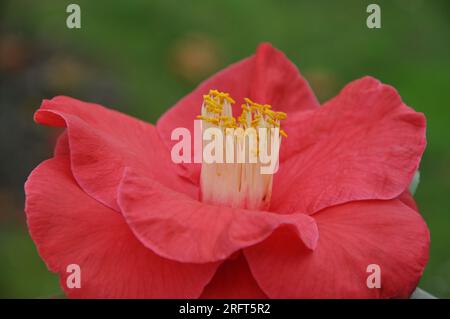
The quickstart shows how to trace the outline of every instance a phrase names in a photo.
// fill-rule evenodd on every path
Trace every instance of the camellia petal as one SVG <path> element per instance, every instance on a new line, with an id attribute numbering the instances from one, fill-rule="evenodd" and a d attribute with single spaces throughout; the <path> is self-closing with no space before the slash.
<path id="1" fill-rule="evenodd" d="M 175 187 L 177 191 L 184 192 L 195 198 L 199 195 L 196 187 L 177 175 L 177 166 L 171 161 L 170 154 L 161 140 L 154 126 L 96 104 L 83 102 L 75 99 L 60 96 L 43 102 L 40 109 L 34 114 L 36 122 L 47 125 L 67 127 L 68 140 L 70 152 L 72 172 L 79 185 L 90 195 L 111 208 L 119 211 L 116 201 L 117 189 L 125 166 L 129 166 L 139 170 L 144 174 L 158 179 L 161 183 L 169 187 Z M 58 143 L 59 148 L 62 143 Z"/>
<path id="2" fill-rule="evenodd" d="M 252 272 L 263 291 L 272 298 L 408 298 L 417 285 L 428 258 L 429 248 L 429 233 L 425 223 L 419 214 L 398 200 L 389 201 L 362 201 L 349 203 L 325 209 L 314 216 L 319 228 L 320 239 L 317 248 L 313 251 L 306 249 L 287 232 L 277 231 L 264 242 L 244 250 Z M 368 279 L 372 284 L 373 265 L 379 266 L 380 289 L 367 284 Z"/>
<path id="3" fill-rule="evenodd" d="M 299 241 L 304 243 L 310 249 L 314 249 L 318 239 L 317 226 L 312 218 L 304 214 L 298 214 L 284 215 L 219 206 L 208 205 L 192 199 L 186 195 L 170 190 L 153 180 L 141 176 L 130 170 L 126 171 L 119 190 L 119 204 L 123 215 L 139 240 L 146 246 L 163 257 L 182 262 L 202 263 L 223 260 L 239 249 L 255 244 L 266 238 L 277 228 L 283 226 L 293 230 Z"/>
<path id="4" fill-rule="evenodd" d="M 217 269 L 218 263 L 202 264 L 179 263 L 162 258 L 141 244 L 135 237 L 121 215 L 87 195 L 76 183 L 70 171 L 68 157 L 59 156 L 44 162 L 33 171 L 26 184 L 26 211 L 29 230 L 41 256 L 50 270 L 59 274 L 62 287 L 69 297 L 80 298 L 194 298 L 198 297 Z M 74 264 L 80 266 L 80 287 L 69 288 L 65 283 L 71 272 L 67 272 L 67 267 Z"/>
<path id="5" fill-rule="evenodd" d="M 309 85 L 301 75 L 295 65 L 281 52 L 265 42 L 258 47 L 256 54 L 232 65 L 221 71 L 199 85 L 194 91 L 183 98 L 160 118 L 157 124 L 157 129 L 170 148 L 178 141 L 171 141 L 172 130 L 179 127 L 187 128 L 193 134 L 193 121 L 200 112 L 204 94 L 207 94 L 210 89 L 216 89 L 220 91 L 228 92 L 238 103 L 247 97 L 262 103 L 271 104 L 276 111 L 282 111 L 291 114 L 301 111 L 318 108 L 319 104 Z M 188 170 L 192 180 L 198 182 L 200 171 L 200 164 L 195 164 L 184 165 Z M 194 144 L 190 147 L 194 150 Z"/>
<path id="6" fill-rule="evenodd" d="M 356 200 L 377 199 L 392 199 L 397 197 L 408 187 L 418 166 L 426 144 L 425 133 L 425 119 L 423 114 L 415 112 L 404 104 L 395 89 L 369 77 L 365 77 L 346 86 L 339 95 L 315 111 L 295 113 L 291 121 L 296 123 L 296 131 L 291 130 L 287 140 L 294 140 L 291 144 L 284 143 L 281 147 L 290 147 L 289 151 L 298 153 L 282 163 L 274 179 L 271 209 L 283 213 L 302 211 L 310 214 L 330 206 Z"/>

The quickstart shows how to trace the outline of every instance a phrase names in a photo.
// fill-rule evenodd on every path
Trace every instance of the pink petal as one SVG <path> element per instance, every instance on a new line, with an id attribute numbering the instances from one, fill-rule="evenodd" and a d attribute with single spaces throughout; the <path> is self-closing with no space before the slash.
<path id="1" fill-rule="evenodd" d="M 390 199 L 398 197 L 409 185 L 418 166 L 426 144 L 425 133 L 425 119 L 423 114 L 415 112 L 404 104 L 395 89 L 369 77 L 365 77 L 346 86 L 339 95 L 315 111 L 296 113 L 291 121 L 296 123 L 297 130 L 290 132 L 289 138 L 282 142 L 292 140 L 292 144 L 280 146 L 290 148 L 288 152 L 296 152 L 296 155 L 281 163 L 279 172 L 275 175 L 272 198 L 272 209 L 279 212 L 287 213 L 295 211 L 305 212 L 310 214 L 327 207 L 355 200 L 378 199 Z"/>
<path id="2" fill-rule="evenodd" d="M 68 157 L 56 157 L 41 164 L 31 174 L 26 184 L 26 211 L 29 230 L 41 256 L 50 270 L 59 274 L 62 287 L 69 297 L 80 298 L 194 298 L 198 297 L 217 269 L 218 264 L 184 264 L 162 258 L 143 246 L 134 236 L 120 214 L 98 202 L 80 189 L 71 175 Z M 66 267 L 71 264 L 78 264 L 81 269 L 81 288 L 68 288 L 66 284 L 67 275 Z"/>
<path id="3" fill-rule="evenodd" d="M 204 94 L 213 89 L 230 93 L 236 102 L 236 109 L 240 115 L 240 105 L 246 96 L 258 102 L 272 104 L 275 111 L 283 111 L 292 114 L 299 111 L 313 109 L 319 106 L 318 102 L 309 85 L 303 78 L 294 64 L 281 52 L 265 42 L 259 46 L 255 55 L 240 61 L 226 68 L 202 83 L 191 93 L 183 98 L 160 118 L 157 124 L 157 129 L 170 149 L 178 141 L 171 141 L 171 133 L 176 127 L 188 128 L 193 136 L 193 121 L 200 112 Z M 192 179 L 198 183 L 200 164 L 185 164 Z"/>
<path id="4" fill-rule="evenodd" d="M 237 256 L 226 260 L 219 268 L 210 283 L 205 288 L 200 298 L 213 299 L 265 299 L 267 297 L 259 287 L 250 271 L 245 257 L 240 252 Z"/>
<path id="5" fill-rule="evenodd" d="M 67 97 L 60 96 L 49 100 L 44 100 L 40 108 L 34 116 L 37 123 L 53 126 L 66 126 L 68 137 L 62 137 L 57 146 L 56 153 L 68 151 L 63 144 L 68 142 L 71 158 L 71 167 L 75 178 L 84 191 L 102 203 L 118 211 L 118 207 L 116 202 L 117 190 L 125 166 L 129 166 L 139 170 L 144 174 L 157 179 L 165 185 L 197 198 L 197 188 L 183 180 L 176 174 L 177 168 L 171 161 L 170 154 L 160 139 L 154 126 L 96 104 L 88 103 Z"/>
<path id="6" fill-rule="evenodd" d="M 314 215 L 319 227 L 320 239 L 314 251 L 306 249 L 288 232 L 277 231 L 267 240 L 244 251 L 253 274 L 263 291 L 271 298 L 407 298 L 416 287 L 428 259 L 429 245 L 429 233 L 425 223 L 419 214 L 398 200 L 390 201 L 366 201 L 354 202 L 326 209 Z M 373 273 L 366 272 L 369 264 L 378 264 L 381 269 L 381 288 L 367 288 L 367 277 Z"/>
<path id="7" fill-rule="evenodd" d="M 130 170 L 126 170 L 119 192 L 119 204 L 123 215 L 136 236 L 144 245 L 163 257 L 182 262 L 202 263 L 223 260 L 239 249 L 255 244 L 266 238 L 277 228 L 283 226 L 293 229 L 296 234 L 305 244 L 309 249 L 314 249 L 317 242 L 317 228 L 312 218 L 304 214 L 281 215 L 264 212 L 208 205 L 192 199 L 186 195 L 170 190 L 157 182 L 141 176 Z"/>

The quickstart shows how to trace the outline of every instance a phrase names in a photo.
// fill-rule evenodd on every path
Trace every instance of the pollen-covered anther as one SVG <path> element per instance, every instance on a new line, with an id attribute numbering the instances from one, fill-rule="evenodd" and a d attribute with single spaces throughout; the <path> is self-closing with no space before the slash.
<path id="1" fill-rule="evenodd" d="M 210 90 L 203 98 L 201 113 L 197 118 L 202 120 L 202 128 L 204 136 L 214 135 L 204 133 L 211 128 L 217 129 L 213 133 L 221 132 L 221 141 L 214 147 L 208 144 L 215 142 L 210 140 L 203 140 L 203 158 L 201 174 L 201 200 L 211 204 L 252 209 L 265 209 L 269 208 L 272 189 L 273 174 L 278 166 L 278 153 L 281 140 L 281 136 L 287 137 L 286 133 L 281 129 L 281 120 L 286 119 L 286 113 L 273 111 L 271 105 L 257 103 L 248 98 L 243 99 L 245 103 L 241 105 L 241 113 L 238 117 L 234 117 L 232 107 L 235 103 L 234 99 L 227 93 L 216 90 Z M 209 150 L 214 160 L 205 159 Z"/>

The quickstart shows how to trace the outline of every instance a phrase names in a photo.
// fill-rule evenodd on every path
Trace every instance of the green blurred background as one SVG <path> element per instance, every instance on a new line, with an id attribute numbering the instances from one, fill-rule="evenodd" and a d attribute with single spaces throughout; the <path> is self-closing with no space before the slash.
<path id="1" fill-rule="evenodd" d="M 419 286 L 439 297 L 450 297 L 450 84 L 450 1 L 405 0 L 401 1 L 264 1 L 259 0 L 185 1 L 163 0 L 159 1 L 64 1 L 0 0 L 0 297 L 57 297 L 61 295 L 57 277 L 47 271 L 28 235 L 23 212 L 23 184 L 30 171 L 40 162 L 50 156 L 57 132 L 53 129 L 36 126 L 32 120 L 32 115 L 42 99 L 62 94 L 103 104 L 153 123 L 169 107 L 191 90 L 203 79 L 231 63 L 253 53 L 258 43 L 268 41 L 286 53 L 300 68 L 322 102 L 335 95 L 348 81 L 370 74 L 397 88 L 407 104 L 426 114 L 428 121 L 428 147 L 421 163 L 421 182 L 415 197 L 431 231 L 432 242 L 429 262 Z M 366 26 L 366 6 L 372 2 L 381 5 L 382 28 L 370 30 Z M 73 2 L 81 6 L 82 29 L 66 28 L 66 6 Z"/>

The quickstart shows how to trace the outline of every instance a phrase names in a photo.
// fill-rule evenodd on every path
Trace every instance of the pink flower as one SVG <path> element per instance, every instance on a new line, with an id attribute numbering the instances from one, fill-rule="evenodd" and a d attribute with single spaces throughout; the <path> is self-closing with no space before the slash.
<path id="1" fill-rule="evenodd" d="M 251 298 L 373 298 L 408 297 L 417 285 L 428 258 L 429 242 L 428 229 L 407 189 L 419 164 L 425 145 L 425 117 L 404 104 L 395 89 L 368 76 L 351 82 L 335 97 L 320 107 L 309 86 L 292 63 L 283 54 L 267 44 L 261 44 L 255 55 L 230 66 L 207 80 L 163 115 L 155 126 L 97 105 L 62 96 L 44 101 L 35 115 L 36 123 L 67 128 L 56 145 L 54 157 L 40 164 L 31 174 L 26 184 L 26 211 L 29 230 L 41 256 L 50 270 L 59 274 L 62 286 L 69 297 L 172 298 L 220 297 Z M 271 197 L 267 210 L 249 209 L 199 201 L 201 164 L 174 164 L 170 157 L 172 130 L 177 127 L 193 128 L 193 120 L 199 114 L 203 95 L 211 89 L 228 92 L 237 102 L 247 98 L 272 105 L 274 110 L 286 112 L 289 116 L 282 124 L 290 138 L 283 139 L 280 151 L 280 168 L 266 194 Z M 367 283 L 367 265 L 378 264 L 381 270 L 381 288 L 368 288 Z M 67 288 L 67 267 L 77 263 L 81 269 L 81 288 Z M 230 191 L 224 182 L 222 189 L 226 194 Z M 202 193 L 211 191 L 210 187 L 203 186 Z M 249 182 L 249 189 L 260 186 Z"/>

